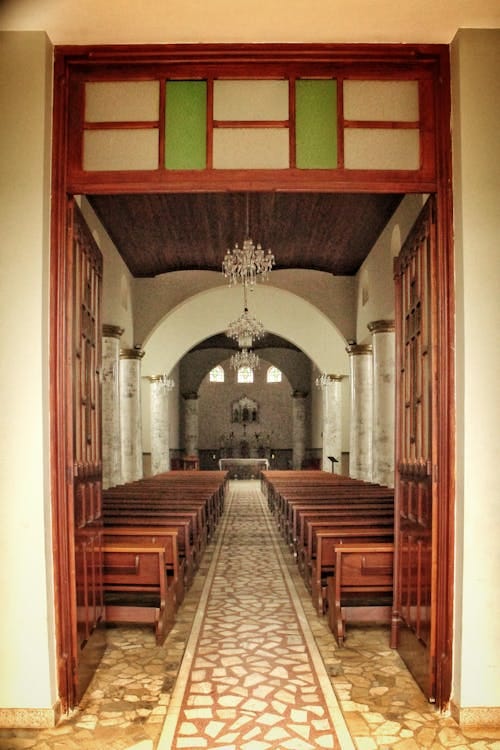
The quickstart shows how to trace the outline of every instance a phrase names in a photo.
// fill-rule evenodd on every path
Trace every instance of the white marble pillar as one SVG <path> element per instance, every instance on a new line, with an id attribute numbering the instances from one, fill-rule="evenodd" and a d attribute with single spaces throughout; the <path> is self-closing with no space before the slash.
<path id="1" fill-rule="evenodd" d="M 143 477 L 142 434 L 141 391 L 141 362 L 144 352 L 138 349 L 127 349 L 120 352 L 120 413 L 121 435 L 122 483 L 134 481 Z"/>
<path id="2" fill-rule="evenodd" d="M 371 345 L 353 345 L 346 348 L 349 355 L 350 369 L 351 398 L 350 441 L 349 472 L 350 476 L 368 481 L 372 480 L 372 444 L 373 410 L 373 380 L 372 349 Z"/>
<path id="3" fill-rule="evenodd" d="M 173 385 L 173 381 L 164 375 L 149 377 L 150 385 L 150 432 L 151 454 L 151 471 L 153 475 L 171 470 L 170 469 L 170 450 L 169 439 L 170 433 L 169 410 L 169 395 Z"/>
<path id="4" fill-rule="evenodd" d="M 195 392 L 183 394 L 184 402 L 184 451 L 186 456 L 198 456 L 199 429 L 198 406 L 198 394 Z"/>
<path id="5" fill-rule="evenodd" d="M 305 456 L 306 440 L 306 405 L 307 393 L 300 391 L 294 391 L 292 395 L 292 469 L 299 470 L 302 468 Z"/>
<path id="6" fill-rule="evenodd" d="M 120 339 L 124 329 L 113 325 L 103 325 L 102 352 L 102 449 L 103 483 L 103 489 L 122 483 L 121 467 L 121 441 L 120 418 L 120 396 L 119 383 Z"/>
<path id="7" fill-rule="evenodd" d="M 339 473 L 341 465 L 342 439 L 342 381 L 344 376 L 331 374 L 327 377 L 321 386 L 322 390 L 322 469 L 325 471 Z M 337 459 L 337 463 L 333 463 L 329 460 L 329 456 L 333 457 Z"/>
<path id="8" fill-rule="evenodd" d="M 395 425 L 395 328 L 393 320 L 380 320 L 367 324 L 372 336 L 373 360 L 373 470 L 372 478 L 374 482 L 393 487 L 394 483 Z"/>

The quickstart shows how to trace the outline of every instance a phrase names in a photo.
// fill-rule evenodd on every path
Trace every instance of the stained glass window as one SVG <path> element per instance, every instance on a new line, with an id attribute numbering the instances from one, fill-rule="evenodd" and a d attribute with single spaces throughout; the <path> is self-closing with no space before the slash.
<path id="1" fill-rule="evenodd" d="M 282 372 L 277 368 L 273 366 L 269 366 L 267 373 L 267 383 L 278 383 L 282 382 Z"/>
<path id="2" fill-rule="evenodd" d="M 220 364 L 211 370 L 209 376 L 209 382 L 225 382 L 225 375 L 223 367 Z"/>
<path id="3" fill-rule="evenodd" d="M 254 375 L 253 370 L 249 367 L 239 367 L 237 375 L 237 382 L 245 384 L 248 383 L 253 383 L 254 379 Z"/>

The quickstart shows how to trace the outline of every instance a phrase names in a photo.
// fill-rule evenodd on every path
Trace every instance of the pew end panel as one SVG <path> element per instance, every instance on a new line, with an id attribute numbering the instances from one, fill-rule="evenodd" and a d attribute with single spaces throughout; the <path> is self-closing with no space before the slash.
<path id="1" fill-rule="evenodd" d="M 162 645 L 175 620 L 175 590 L 173 585 L 169 585 L 165 567 L 164 549 L 162 545 L 109 544 L 104 543 L 101 548 L 103 560 L 103 574 L 105 621 L 109 623 L 123 624 L 152 625 L 155 633 L 157 645 Z"/>
<path id="2" fill-rule="evenodd" d="M 327 578 L 327 612 L 329 625 L 339 645 L 343 645 L 345 639 L 346 623 L 390 624 L 392 615 L 393 583 L 393 559 L 394 545 L 390 543 L 378 544 L 365 542 L 358 544 L 345 544 L 335 547 L 335 566 L 333 574 Z"/>

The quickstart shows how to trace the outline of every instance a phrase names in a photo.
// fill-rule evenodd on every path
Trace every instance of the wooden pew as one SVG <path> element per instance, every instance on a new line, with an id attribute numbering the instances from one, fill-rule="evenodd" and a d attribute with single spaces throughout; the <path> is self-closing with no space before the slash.
<path id="1" fill-rule="evenodd" d="M 111 530 L 116 527 L 142 527 L 146 529 L 152 527 L 176 528 L 178 532 L 178 553 L 183 562 L 184 576 L 184 585 L 186 589 L 190 587 L 193 577 L 198 565 L 198 554 L 193 542 L 193 527 L 192 518 L 185 514 L 165 512 L 161 514 L 156 514 L 152 516 L 126 508 L 122 509 L 118 508 L 112 509 L 108 508 L 103 513 L 105 531 Z"/>
<path id="2" fill-rule="evenodd" d="M 307 525 L 309 521 L 324 518 L 326 522 L 329 516 L 348 517 L 352 515 L 362 515 L 369 517 L 387 516 L 394 513 L 394 505 L 392 501 L 376 498 L 355 498 L 338 498 L 336 502 L 296 504 L 293 508 L 291 524 L 287 539 L 295 555 L 299 548 L 305 545 L 307 538 Z"/>
<path id="3" fill-rule="evenodd" d="M 103 540 L 105 544 L 135 545 L 139 546 L 150 545 L 160 545 L 164 548 L 165 566 L 168 586 L 173 585 L 174 589 L 176 609 L 182 603 L 185 593 L 185 558 L 180 556 L 178 540 L 179 534 L 183 532 L 183 528 L 161 526 L 157 527 L 133 526 L 106 527 L 103 534 Z"/>
<path id="4" fill-rule="evenodd" d="M 146 546 L 104 543 L 100 547 L 103 559 L 103 577 L 105 616 L 106 622 L 144 624 L 153 625 L 158 646 L 163 643 L 174 622 L 175 616 L 175 596 L 173 584 L 169 586 L 165 566 L 164 546 L 160 545 L 150 545 Z"/>
<path id="5" fill-rule="evenodd" d="M 331 526 L 326 529 L 321 527 L 315 531 L 316 547 L 316 552 L 305 572 L 306 583 L 310 588 L 313 603 L 319 614 L 324 614 L 326 610 L 327 580 L 335 571 L 336 557 L 335 548 L 341 545 L 365 542 L 382 543 L 393 543 L 394 539 L 393 525 L 386 528 L 366 527 L 355 526 L 336 528 Z"/>
<path id="6" fill-rule="evenodd" d="M 314 513 L 303 517 L 302 536 L 297 541 L 297 561 L 301 572 L 310 568 L 312 561 L 316 556 L 317 531 L 321 530 L 349 528 L 367 528 L 375 530 L 394 530 L 394 513 L 393 508 L 378 510 L 380 509 L 362 506 L 350 509 L 346 512 L 342 511 L 332 510 L 326 515 Z"/>
<path id="7" fill-rule="evenodd" d="M 343 645 L 345 637 L 345 622 L 377 622 L 390 623 L 392 610 L 393 584 L 393 544 L 363 544 L 345 544 L 335 547 L 335 571 L 327 580 L 327 601 L 329 625 L 339 645 Z"/>

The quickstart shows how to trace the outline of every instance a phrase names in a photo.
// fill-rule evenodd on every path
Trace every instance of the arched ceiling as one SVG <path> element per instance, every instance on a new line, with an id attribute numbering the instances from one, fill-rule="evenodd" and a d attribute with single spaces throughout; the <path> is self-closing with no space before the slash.
<path id="1" fill-rule="evenodd" d="M 238 243 L 241 248 L 247 229 L 255 243 L 259 242 L 264 250 L 271 249 L 275 256 L 276 269 L 313 269 L 341 276 L 354 276 L 404 196 L 397 194 L 370 194 L 282 192 L 220 193 L 201 193 L 114 195 L 87 196 L 90 203 L 134 277 L 149 277 L 174 271 L 191 270 L 205 270 L 220 271 L 224 253 Z"/>

